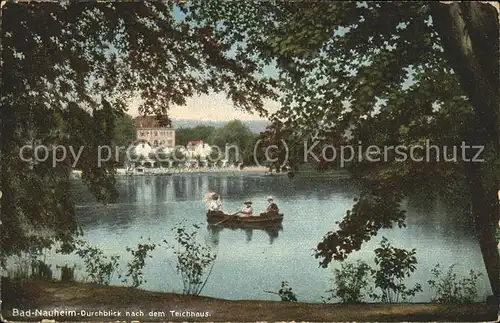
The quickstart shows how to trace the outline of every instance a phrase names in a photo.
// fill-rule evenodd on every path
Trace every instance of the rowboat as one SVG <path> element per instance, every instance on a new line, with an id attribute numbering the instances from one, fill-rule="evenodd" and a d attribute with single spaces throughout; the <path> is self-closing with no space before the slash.
<path id="1" fill-rule="evenodd" d="M 283 220 L 283 214 L 274 212 L 262 213 L 258 216 L 241 217 L 236 215 L 226 214 L 220 211 L 218 212 L 212 212 L 210 211 L 206 213 L 207 219 L 208 224 L 220 224 L 229 227 L 260 228 L 270 226 L 280 226 Z"/>

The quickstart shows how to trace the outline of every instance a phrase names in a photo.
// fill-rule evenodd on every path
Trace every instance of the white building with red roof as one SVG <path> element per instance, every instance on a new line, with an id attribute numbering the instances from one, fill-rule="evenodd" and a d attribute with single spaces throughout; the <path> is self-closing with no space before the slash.
<path id="1" fill-rule="evenodd" d="M 202 140 L 192 140 L 194 141 L 189 141 L 186 146 L 186 152 L 187 156 L 192 158 L 195 157 L 207 158 L 211 153 L 212 151 L 212 147 Z"/>

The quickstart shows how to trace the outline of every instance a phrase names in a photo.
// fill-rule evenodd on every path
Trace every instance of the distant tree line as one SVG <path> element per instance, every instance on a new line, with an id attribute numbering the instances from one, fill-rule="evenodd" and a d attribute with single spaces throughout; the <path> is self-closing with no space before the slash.
<path id="1" fill-rule="evenodd" d="M 257 139 L 257 135 L 252 132 L 248 125 L 239 120 L 228 121 L 223 127 L 218 128 L 208 125 L 198 125 L 194 127 L 183 127 L 176 129 L 176 146 L 185 146 L 191 141 L 202 140 L 209 145 L 219 147 L 224 154 L 226 144 L 234 147 L 238 147 L 239 153 L 239 159 L 246 164 L 256 164 L 253 160 L 253 149 Z M 136 129 L 132 117 L 127 114 L 117 117 L 113 142 L 116 147 L 128 147 L 136 138 Z M 125 151 L 121 151 L 120 160 L 125 156 Z M 230 152 L 234 155 L 234 149 Z M 234 158 L 237 156 L 229 156 L 228 157 Z"/>
<path id="2" fill-rule="evenodd" d="M 224 154 L 226 145 L 236 147 L 238 147 L 239 155 L 239 160 L 245 164 L 256 164 L 253 160 L 253 150 L 258 136 L 252 132 L 248 125 L 239 120 L 233 120 L 228 122 L 222 127 L 217 128 L 213 126 L 205 125 L 200 125 L 193 127 L 183 127 L 176 129 L 176 145 L 186 146 L 190 141 L 201 140 L 211 146 L 217 146 Z M 230 152 L 230 156 L 225 156 L 229 159 L 236 159 L 234 149 L 227 151 Z"/>

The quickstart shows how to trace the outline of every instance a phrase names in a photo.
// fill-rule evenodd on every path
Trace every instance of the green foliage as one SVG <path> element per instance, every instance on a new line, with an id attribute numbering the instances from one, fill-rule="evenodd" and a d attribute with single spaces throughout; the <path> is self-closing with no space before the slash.
<path id="1" fill-rule="evenodd" d="M 43 254 L 43 250 L 32 249 L 28 252 L 21 252 L 13 256 L 9 257 L 9 265 L 7 268 L 7 273 L 8 277 L 14 280 L 36 279 L 37 280 L 53 280 L 53 272 L 50 265 L 47 264 L 45 255 Z M 41 256 L 45 256 L 42 259 Z"/>
<path id="2" fill-rule="evenodd" d="M 297 302 L 297 299 L 295 294 L 292 290 L 292 288 L 287 281 L 283 281 L 281 284 L 281 287 L 278 293 L 281 298 L 282 301 L 293 302 Z"/>
<path id="3" fill-rule="evenodd" d="M 57 266 L 55 267 L 61 270 L 61 276 L 60 278 L 61 282 L 74 282 L 75 280 L 75 271 L 76 265 L 71 266 L 71 267 L 67 265 L 62 265 L 64 266 Z"/>
<path id="4" fill-rule="evenodd" d="M 197 239 L 197 236 L 200 225 L 193 225 L 193 229 L 189 232 L 184 223 L 180 223 L 172 229 L 175 233 L 176 245 L 172 244 L 165 240 L 164 241 L 168 249 L 172 249 L 177 261 L 176 267 L 177 273 L 181 276 L 183 284 L 183 293 L 189 295 L 199 295 L 203 289 L 211 274 L 216 258 L 216 254 L 211 252 L 210 246 L 201 244 Z"/>
<path id="5" fill-rule="evenodd" d="M 463 277 L 459 278 L 455 270 L 456 263 L 451 265 L 446 273 L 442 271 L 439 264 L 436 264 L 432 271 L 433 279 L 429 280 L 428 283 L 431 289 L 435 291 L 435 296 L 432 300 L 432 302 L 441 303 L 471 303 L 476 301 L 478 296 L 477 289 L 477 280 L 482 274 L 470 270 L 468 277 Z"/>
<path id="6" fill-rule="evenodd" d="M 282 301 L 289 302 L 297 302 L 296 294 L 293 292 L 291 287 L 287 281 L 282 281 L 281 286 L 281 288 L 277 291 L 279 292 L 268 291 L 264 290 L 264 292 L 273 294 L 278 295 L 281 299 Z"/>
<path id="7" fill-rule="evenodd" d="M 319 146 L 331 143 L 357 145 L 362 141 L 361 154 L 355 153 L 355 159 L 346 166 L 358 177 L 374 180 L 376 185 L 368 186 L 336 230 L 328 233 L 318 245 L 316 254 L 325 268 L 332 260 L 343 259 L 382 229 L 404 225 L 405 214 L 400 208 L 401 199 L 419 188 L 439 188 L 436 192 L 445 195 L 448 190 L 458 195 L 465 185 L 474 194 L 466 194 L 469 203 L 477 195 L 475 208 L 482 209 L 481 205 L 493 205 L 491 211 L 483 211 L 482 217 L 498 213 L 498 207 L 492 199 L 498 187 L 498 145 L 498 111 L 496 103 L 498 96 L 498 22 L 496 11 L 487 5 L 467 3 L 453 4 L 458 9 L 456 18 L 474 13 L 488 13 L 487 23 L 469 23 L 471 28 L 455 29 L 435 9 L 441 6 L 443 12 L 450 13 L 445 5 L 433 2 L 363 2 L 355 1 L 333 2 L 259 2 L 231 3 L 221 0 L 214 0 L 209 3 L 187 2 L 180 5 L 188 20 L 199 22 L 212 28 L 212 32 L 235 48 L 235 57 L 250 57 L 257 66 L 274 68 L 273 80 L 280 93 L 280 110 L 270 117 L 279 132 L 293 131 L 301 140 L 309 138 L 317 131 L 324 137 Z M 443 162 L 443 156 L 431 155 L 431 162 L 398 161 L 394 153 L 388 154 L 388 160 L 373 163 L 364 156 L 369 145 L 383 147 L 422 144 L 426 139 L 438 147 L 459 145 L 463 141 L 487 144 L 486 162 L 473 165 L 460 162 Z M 461 54 L 441 40 L 455 41 L 457 34 L 468 32 L 475 45 L 476 55 L 465 55 L 469 60 L 477 59 L 484 72 L 467 70 L 475 64 L 467 62 L 451 65 Z M 487 93 L 489 88 L 493 89 L 473 106 L 474 90 L 483 89 Z M 278 142 L 283 136 L 276 131 L 268 136 L 269 142 Z M 468 178 L 481 177 L 483 181 L 472 188 L 472 182 L 465 179 L 468 172 Z M 491 46 L 476 35 L 485 35 L 494 40 Z M 279 164 L 284 158 L 284 148 L 278 152 Z M 497 255 L 489 268 L 499 267 Z M 485 188 L 484 194 L 478 189 L 483 183 Z M 480 25 L 484 32 L 473 30 Z M 324 162 L 320 161 L 320 168 L 325 168 Z M 301 164 L 298 159 L 290 164 Z M 275 170 L 277 165 L 268 165 Z M 437 29 L 440 22 L 444 27 Z"/>
<path id="8" fill-rule="evenodd" d="M 31 266 L 36 260 L 36 256 L 29 253 L 21 252 L 17 254 L 10 257 L 10 259 L 12 262 L 10 268 L 7 268 L 7 274 L 10 279 L 15 280 L 24 280 L 30 278 Z"/>
<path id="9" fill-rule="evenodd" d="M 127 150 L 132 142 L 136 139 L 136 130 L 133 118 L 129 114 L 123 113 L 118 115 L 116 121 L 114 130 L 113 143 L 114 148 L 113 155 L 115 155 L 115 153 L 119 148 L 119 153 L 117 162 L 120 166 L 124 165 L 124 162 L 128 160 L 127 155 Z M 135 156 L 130 156 L 132 160 Z"/>
<path id="10" fill-rule="evenodd" d="M 114 177 L 115 161 L 105 162 L 100 168 L 97 164 L 97 146 L 120 144 L 130 132 L 130 120 L 119 120 L 132 97 L 142 98 L 139 108 L 140 113 L 165 116 L 172 105 L 183 105 L 186 98 L 198 94 L 226 91 L 238 109 L 255 110 L 264 115 L 263 99 L 277 97 L 268 87 L 268 78 L 254 78 L 257 67 L 244 57 L 230 57 L 227 53 L 230 49 L 207 28 L 184 21 L 175 21 L 173 14 L 174 4 L 161 2 L 149 3 L 138 2 L 34 3 L 6 2 L 2 9 L 3 84 L 0 135 L 2 139 L 0 181 L 4 196 L 1 201 L 3 224 L 0 229 L 2 259 L 32 246 L 49 247 L 57 241 L 70 244 L 79 230 L 74 219 L 74 203 L 70 193 L 70 171 L 73 166 L 83 171 L 82 178 L 98 201 L 105 203 L 114 202 L 117 196 Z M 19 148 L 34 141 L 46 145 L 55 144 L 84 149 L 76 166 L 70 153 L 54 168 L 49 161 L 33 165 L 19 160 Z M 33 234 L 41 229 L 49 231 L 47 235 Z M 68 245 L 64 252 L 70 252 L 72 247 Z"/>
<path id="11" fill-rule="evenodd" d="M 116 123 L 114 129 L 114 133 L 113 142 L 115 146 L 122 147 L 128 147 L 131 141 L 134 141 L 136 138 L 136 130 L 133 118 L 126 113 L 121 113 L 117 118 Z"/>
<path id="12" fill-rule="evenodd" d="M 422 291 L 421 285 L 417 283 L 413 288 L 409 288 L 404 284 L 404 280 L 409 277 L 415 271 L 417 262 L 415 248 L 410 251 L 393 247 L 384 236 L 381 242 L 379 248 L 375 249 L 375 263 L 379 267 L 371 272 L 374 277 L 375 287 L 380 288 L 383 294 L 379 295 L 372 293 L 371 296 L 375 299 L 380 299 L 385 303 L 397 303 L 401 301 L 407 301 L 410 296 L 415 296 L 416 292 Z"/>
<path id="13" fill-rule="evenodd" d="M 31 278 L 33 279 L 48 280 L 52 280 L 53 278 L 53 273 L 51 269 L 51 266 L 47 264 L 43 261 L 38 259 L 39 260 L 34 260 L 31 265 Z"/>
<path id="14" fill-rule="evenodd" d="M 363 154 L 370 143 L 381 146 L 414 145 L 428 139 L 440 146 L 451 146 L 464 141 L 485 144 L 487 160 L 481 164 L 397 161 L 393 155 L 385 162 L 371 162 L 363 158 L 349 164 L 349 169 L 360 177 L 368 176 L 379 184 L 368 188 L 341 222 L 337 231 L 328 233 L 318 246 L 316 255 L 325 267 L 334 259 L 343 259 L 382 229 L 403 225 L 405 213 L 400 210 L 400 200 L 413 189 L 425 185 L 442 186 L 456 178 L 480 178 L 485 193 L 472 187 L 475 206 L 492 205 L 491 212 L 483 211 L 482 217 L 498 213 L 498 203 L 491 203 L 498 186 L 492 174 L 498 174 L 498 92 L 498 44 L 496 10 L 492 25 L 480 23 L 489 41 L 482 41 L 492 52 L 465 55 L 484 64 L 485 81 L 451 68 L 448 61 L 456 61 L 457 53 L 446 49 L 442 41 L 463 30 L 452 29 L 453 23 L 444 23 L 448 34 L 435 28 L 442 21 L 434 12 L 440 4 L 422 1 L 408 2 L 232 2 L 214 0 L 209 2 L 187 1 L 176 5 L 186 16 L 179 22 L 173 17 L 173 2 L 147 2 L 7 3 L 3 6 L 2 39 L 4 81 L 0 135 L 2 140 L 0 185 L 6 197 L 1 200 L 5 220 L 1 226 L 2 258 L 34 245 L 47 248 L 56 240 L 69 243 L 78 231 L 68 177 L 71 167 L 72 157 L 56 167 L 19 163 L 19 148 L 33 140 L 87 148 L 76 167 L 83 170 L 82 178 L 100 202 L 113 202 L 117 198 L 112 160 L 97 168 L 95 148 L 112 142 L 116 112 L 124 110 L 133 94 L 141 98 L 140 112 L 165 115 L 172 105 L 183 105 L 190 95 L 226 92 L 237 108 L 265 115 L 264 100 L 280 98 L 281 108 L 271 118 L 278 128 L 297 133 L 301 141 L 317 130 L 326 137 L 333 131 L 333 138 L 325 138 L 322 143 L 330 143 L 340 138 L 347 144 L 363 143 Z M 481 104 L 462 89 L 492 88 L 491 95 L 482 97 L 495 103 Z M 458 3 L 464 12 L 481 12 L 480 3 Z M 50 235 L 32 235 L 40 228 L 53 230 Z M 251 155 L 240 141 L 244 159 Z M 301 162 L 291 160 L 292 167 Z M 495 107 L 487 111 L 483 106 Z M 466 68 L 474 64 L 461 64 Z"/>
<path id="15" fill-rule="evenodd" d="M 340 269 L 334 269 L 333 288 L 327 291 L 330 295 L 323 301 L 327 302 L 336 299 L 340 299 L 342 303 L 361 303 L 366 295 L 376 300 L 380 300 L 385 303 L 397 303 L 401 301 L 407 301 L 409 297 L 414 296 L 417 292 L 422 291 L 421 285 L 417 283 L 413 288 L 408 288 L 403 281 L 415 271 L 417 262 L 415 255 L 415 249 L 409 251 L 393 247 L 384 236 L 380 243 L 380 247 L 375 250 L 375 257 L 374 262 L 378 267 L 374 268 L 370 267 L 367 263 L 361 260 L 357 260 L 357 262 L 342 262 Z M 375 288 L 381 289 L 381 295 L 374 293 L 371 283 L 373 282 Z"/>
<path id="16" fill-rule="evenodd" d="M 156 248 L 156 244 L 141 244 L 140 242 L 135 250 L 127 246 L 126 250 L 131 253 L 133 258 L 132 262 L 127 263 L 127 272 L 124 276 L 126 277 L 121 282 L 127 283 L 128 281 L 127 277 L 130 277 L 132 280 L 132 287 L 136 288 L 147 281 L 143 279 L 143 274 L 142 270 L 145 265 L 145 261 L 147 257 L 152 258 L 152 256 L 148 253 Z"/>
<path id="17" fill-rule="evenodd" d="M 298 133 L 292 129 L 284 129 L 275 123 L 267 127 L 264 132 L 260 133 L 256 138 L 256 144 L 255 159 L 262 165 L 266 165 L 270 171 L 276 170 L 276 172 L 280 172 L 282 167 L 287 165 L 294 170 L 298 170 L 299 165 L 303 164 L 304 156 L 304 138 Z M 273 146 L 278 148 L 276 149 L 269 149 L 266 153 L 266 148 Z"/>
<path id="18" fill-rule="evenodd" d="M 393 188 L 376 183 L 371 185 L 367 191 L 362 193 L 359 199 L 355 199 L 355 204 L 352 209 L 347 211 L 343 220 L 339 224 L 339 230 L 336 232 L 329 232 L 325 237 L 323 241 L 318 244 L 316 258 L 324 258 L 320 265 L 327 267 L 331 259 L 342 260 L 346 258 L 348 254 L 361 248 L 363 242 L 369 241 L 371 237 L 376 235 L 378 230 L 392 228 L 395 221 L 400 228 L 404 226 L 405 213 L 400 204 L 405 195 Z M 342 245 L 341 249 L 331 251 L 330 246 Z M 346 234 L 350 232 L 353 234 Z"/>
<path id="19" fill-rule="evenodd" d="M 116 272 L 119 266 L 119 256 L 107 256 L 101 249 L 92 246 L 81 240 L 77 242 L 76 254 L 83 259 L 85 266 L 86 273 L 91 282 L 96 284 L 109 285 L 114 273 Z"/>
<path id="20" fill-rule="evenodd" d="M 175 138 L 176 136 L 176 145 L 180 145 L 185 146 L 190 141 L 198 140 L 202 140 L 210 144 L 211 144 L 210 139 L 216 129 L 212 126 L 206 125 L 200 125 L 190 128 L 180 128 L 176 129 Z"/>
<path id="21" fill-rule="evenodd" d="M 240 120 L 235 120 L 228 122 L 222 127 L 216 129 L 208 141 L 220 149 L 225 158 L 233 162 L 237 162 L 247 160 L 253 156 L 253 151 L 254 135 L 249 127 Z M 226 153 L 226 145 L 237 147 L 238 156 L 236 153 L 236 149 L 230 147 Z"/>
<path id="22" fill-rule="evenodd" d="M 109 102 L 103 100 L 101 109 L 92 111 L 92 116 L 87 112 L 75 103 L 70 103 L 69 115 L 66 115 L 67 127 L 66 131 L 74 136 L 79 136 L 71 143 L 77 147 L 83 147 L 83 151 L 81 156 L 77 162 L 75 168 L 82 170 L 82 180 L 99 202 L 106 203 L 115 203 L 118 197 L 118 192 L 115 186 L 116 181 L 115 176 L 115 165 L 114 154 L 112 151 L 112 158 L 99 164 L 98 153 L 101 146 L 112 146 L 116 119 L 116 113 Z M 76 119 L 74 113 L 84 115 L 88 121 L 83 123 L 85 119 Z M 107 152 L 103 152 L 102 158 L 107 159 Z"/>
<path id="23" fill-rule="evenodd" d="M 359 260 L 356 262 L 342 262 L 340 269 L 335 268 L 333 272 L 334 273 L 333 282 L 334 287 L 327 291 L 330 295 L 322 301 L 328 302 L 339 298 L 343 304 L 349 304 L 362 303 L 366 293 L 369 292 L 370 276 L 370 267 L 366 262 Z"/>

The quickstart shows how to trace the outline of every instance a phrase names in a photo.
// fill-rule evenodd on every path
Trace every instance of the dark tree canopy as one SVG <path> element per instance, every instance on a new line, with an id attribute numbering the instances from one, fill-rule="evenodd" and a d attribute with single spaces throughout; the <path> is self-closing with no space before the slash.
<path id="1" fill-rule="evenodd" d="M 173 19 L 173 3 L 153 2 L 106 3 L 89 1 L 67 4 L 30 2 L 26 3 L 8 2 L 2 6 L 3 85 L 1 119 L 1 185 L 3 193 L 2 204 L 2 255 L 8 255 L 27 248 L 43 236 L 43 246 L 51 245 L 54 235 L 58 240 L 69 241 L 77 228 L 73 218 L 74 212 L 72 199 L 69 195 L 68 176 L 74 161 L 70 158 L 54 167 L 45 162 L 34 166 L 19 160 L 19 151 L 22 146 L 33 141 L 46 145 L 53 143 L 85 149 L 78 161 L 78 168 L 83 169 L 83 179 L 100 202 L 113 202 L 117 195 L 114 185 L 113 163 L 97 165 L 97 146 L 111 144 L 116 115 L 125 110 L 129 99 L 136 95 L 144 101 L 139 112 L 165 117 L 171 104 L 183 105 L 187 97 L 197 94 L 225 91 L 238 108 L 264 113 L 262 99 L 276 97 L 266 86 L 268 79 L 252 77 L 256 67 L 248 59 L 231 57 L 225 53 L 229 48 L 215 38 L 210 29 Z M 46 233 L 33 235 L 34 230 Z"/>
<path id="2" fill-rule="evenodd" d="M 286 132 L 275 128 L 292 129 L 301 141 L 317 130 L 324 134 L 325 142 L 329 143 L 350 132 L 351 136 L 344 136 L 343 143 L 385 146 L 433 144 L 439 146 L 460 147 L 462 143 L 485 146 L 484 163 L 457 162 L 443 162 L 443 156 L 431 155 L 431 162 L 399 161 L 391 154 L 385 162 L 371 162 L 359 156 L 348 166 L 353 173 L 375 179 L 377 184 L 366 190 L 338 226 L 338 230 L 329 232 L 318 246 L 317 255 L 325 267 L 333 259 L 343 260 L 352 251 L 357 250 L 380 229 L 404 224 L 405 214 L 400 207 L 401 200 L 415 189 L 424 188 L 444 192 L 461 192 L 467 186 L 469 199 L 462 199 L 472 204 L 472 215 L 478 225 L 479 240 L 493 291 L 498 296 L 500 263 L 496 243 L 492 234 L 498 220 L 498 203 L 496 195 L 500 173 L 498 90 L 498 12 L 491 4 L 475 3 L 389 2 L 354 1 L 336 2 L 261 2 L 229 3 L 221 0 L 208 3 L 190 2 L 182 5 L 188 17 L 212 28 L 215 35 L 237 47 L 237 55 L 255 58 L 255 62 L 276 63 L 278 68 L 277 84 L 281 94 L 282 109 L 272 117 L 276 127 L 268 132 L 274 142 L 279 141 Z M 477 152 L 469 149 L 465 159 L 471 159 Z"/>
<path id="3" fill-rule="evenodd" d="M 125 113 L 121 114 L 123 115 L 118 116 L 116 121 L 114 133 L 114 137 L 113 141 L 116 146 L 121 147 L 127 147 L 132 141 L 136 139 L 136 130 L 133 118 L 129 115 Z"/>
<path id="4" fill-rule="evenodd" d="M 213 145 L 217 146 L 223 154 L 226 154 L 226 145 L 231 146 L 238 147 L 238 156 L 236 156 L 235 149 L 228 149 L 227 153 L 230 156 L 225 156 L 225 158 L 234 162 L 242 161 L 251 156 L 254 142 L 254 136 L 249 126 L 238 120 L 233 120 L 226 123 L 223 127 L 217 128 L 209 139 L 209 142 Z"/>
<path id="5" fill-rule="evenodd" d="M 211 144 L 209 141 L 215 130 L 216 130 L 214 126 L 204 125 L 200 125 L 190 128 L 184 127 L 176 129 L 176 145 L 180 145 L 185 146 L 189 141 L 202 140 Z"/>
<path id="6" fill-rule="evenodd" d="M 271 119 L 275 123 L 266 132 L 269 143 L 285 138 L 298 142 L 311 138 L 311 132 L 319 131 L 326 143 L 396 146 L 424 145 L 427 141 L 438 146 L 483 145 L 485 162 L 480 164 L 436 160 L 431 162 L 399 161 L 392 154 L 385 162 L 370 162 L 360 156 L 347 166 L 355 174 L 375 179 L 374 184 L 366 190 L 334 231 L 328 233 L 318 245 L 317 256 L 326 267 L 332 259 L 344 259 L 381 229 L 404 224 L 405 214 L 399 205 L 403 198 L 418 188 L 436 188 L 456 193 L 467 187 L 473 216 L 478 226 L 479 241 L 493 291 L 498 297 L 500 260 L 493 234 L 499 212 L 496 197 L 500 168 L 498 92 L 498 12 L 491 5 L 479 3 L 387 2 L 355 1 L 319 2 L 211 1 L 187 1 L 178 5 L 185 18 L 178 20 L 173 15 L 174 5 L 167 3 L 79 3 L 64 6 L 50 3 L 8 4 L 4 6 L 2 38 L 4 69 L 4 95 L 2 103 L 2 187 L 7 198 L 2 200 L 2 208 L 10 222 L 2 227 L 2 251 L 8 253 L 19 249 L 20 217 L 32 219 L 33 224 L 54 223 L 52 218 L 40 220 L 44 215 L 71 220 L 71 198 L 58 210 L 49 184 L 42 187 L 41 171 L 18 162 L 18 148 L 33 139 L 54 140 L 91 146 L 108 140 L 115 112 L 124 109 L 128 98 L 138 94 L 143 100 L 140 112 L 164 115 L 172 104 L 184 104 L 187 96 L 210 91 L 226 91 L 237 107 L 265 114 L 263 99 L 279 99 L 282 107 Z M 113 171 L 104 167 L 97 168 L 89 154 L 85 159 L 84 178 L 100 201 L 112 200 Z M 38 182 L 39 205 L 32 207 L 21 197 L 32 196 L 29 181 Z M 66 171 L 46 180 L 54 184 L 67 185 Z M 88 132 L 90 126 L 96 132 L 83 140 L 75 134 Z M 299 165 L 300 151 L 297 147 L 290 163 Z M 75 227 L 58 225 L 59 237 Z M 277 68 L 277 75 L 266 75 L 265 70 L 270 66 Z"/>

